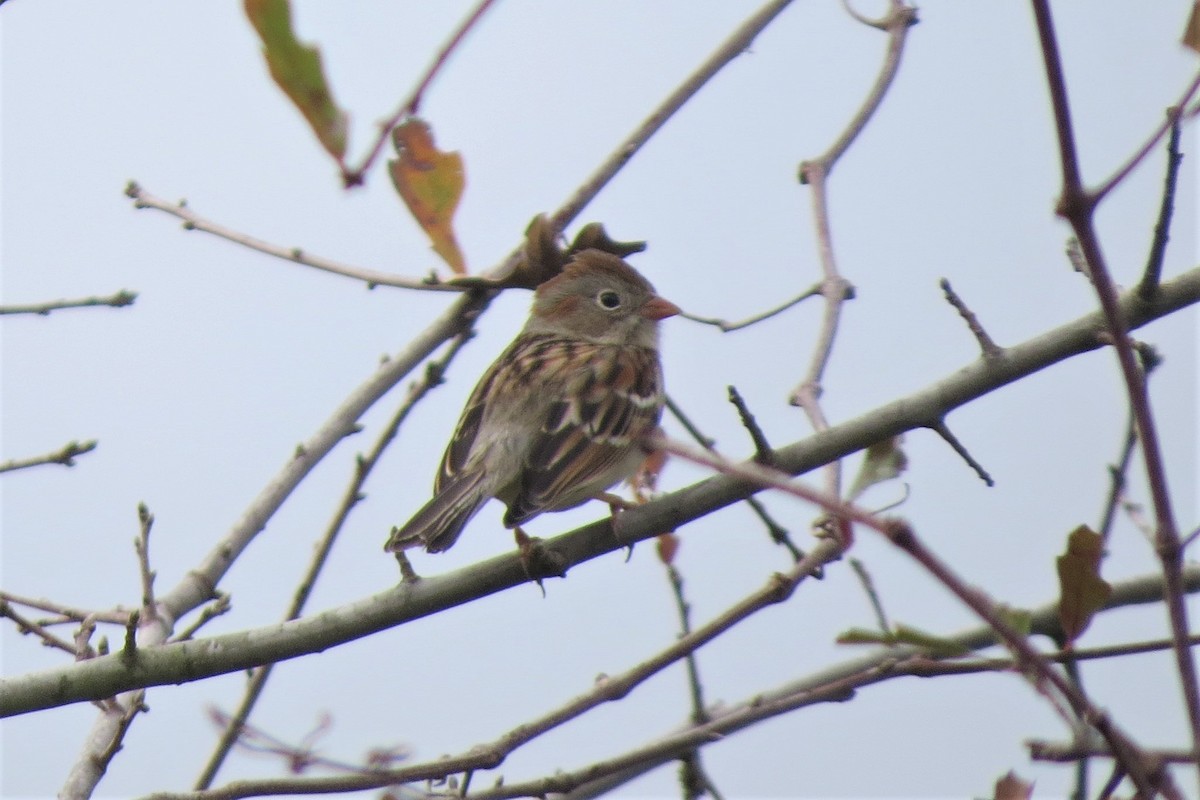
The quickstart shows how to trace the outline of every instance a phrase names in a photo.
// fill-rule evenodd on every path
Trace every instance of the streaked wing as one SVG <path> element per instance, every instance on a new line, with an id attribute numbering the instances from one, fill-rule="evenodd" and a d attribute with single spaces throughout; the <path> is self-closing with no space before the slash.
<path id="1" fill-rule="evenodd" d="M 435 494 L 462 470 L 476 452 L 476 442 L 481 430 L 489 424 L 512 424 L 507 421 L 500 423 L 495 420 L 497 408 L 489 404 L 488 398 L 504 399 L 503 407 L 511 410 L 527 407 L 533 395 L 541 396 L 543 383 L 554 380 L 553 372 L 573 360 L 579 347 L 578 343 L 548 335 L 524 335 L 518 337 L 493 363 L 477 384 L 466 404 L 444 456 L 435 481 Z"/>
<path id="2" fill-rule="evenodd" d="M 558 390 L 551 400 L 544 422 L 530 449 L 517 492 L 504 519 L 506 525 L 516 525 L 543 511 L 570 508 L 605 490 L 629 474 L 629 461 L 635 459 L 639 441 L 657 426 L 663 401 L 661 369 L 655 352 L 643 348 L 596 345 L 556 339 L 542 354 L 539 383 Z"/>

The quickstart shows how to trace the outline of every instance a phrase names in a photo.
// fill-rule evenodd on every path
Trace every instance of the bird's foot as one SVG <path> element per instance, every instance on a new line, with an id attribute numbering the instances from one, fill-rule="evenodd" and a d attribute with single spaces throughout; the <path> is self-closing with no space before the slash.
<path id="1" fill-rule="evenodd" d="M 543 582 L 548 577 L 566 577 L 566 561 L 562 554 L 544 546 L 542 538 L 528 536 L 519 526 L 514 529 L 514 536 L 519 552 L 521 563 L 527 577 L 532 581 L 536 582 L 544 598 L 546 594 Z"/>

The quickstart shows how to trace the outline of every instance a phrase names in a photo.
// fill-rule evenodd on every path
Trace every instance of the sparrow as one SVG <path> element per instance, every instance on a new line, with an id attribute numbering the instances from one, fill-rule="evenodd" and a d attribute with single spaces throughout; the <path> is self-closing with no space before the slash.
<path id="1" fill-rule="evenodd" d="M 537 286 L 530 316 L 520 333 L 484 374 L 468 399 L 434 481 L 434 497 L 401 527 L 393 529 L 384 549 L 395 552 L 422 545 L 430 554 L 450 549 L 477 511 L 493 496 L 508 505 L 502 523 L 522 537 L 519 526 L 543 512 L 569 509 L 605 495 L 607 489 L 632 475 L 646 457 L 640 442 L 658 426 L 665 398 L 658 346 L 658 321 L 680 313 L 679 307 L 657 295 L 652 285 L 620 257 L 590 248 L 577 253 L 559 274 Z"/>

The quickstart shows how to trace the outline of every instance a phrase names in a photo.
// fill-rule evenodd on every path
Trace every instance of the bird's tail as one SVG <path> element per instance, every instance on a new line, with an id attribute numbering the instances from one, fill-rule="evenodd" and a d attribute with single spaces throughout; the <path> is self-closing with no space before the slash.
<path id="1" fill-rule="evenodd" d="M 401 528 L 394 528 L 384 547 L 386 551 L 394 552 L 421 545 L 430 553 L 445 551 L 452 546 L 462 532 L 467 523 L 490 497 L 483 470 L 472 470 L 461 473 L 441 487 L 440 491 L 406 523 Z"/>

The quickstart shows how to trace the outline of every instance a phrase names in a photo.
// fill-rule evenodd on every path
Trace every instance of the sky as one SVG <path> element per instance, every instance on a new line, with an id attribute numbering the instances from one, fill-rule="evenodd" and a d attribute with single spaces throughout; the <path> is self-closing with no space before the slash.
<path id="1" fill-rule="evenodd" d="M 344 191 L 332 163 L 269 76 L 240 3 L 14 1 L 0 8 L 0 304 L 138 291 L 135 305 L 0 318 L 0 461 L 51 451 L 74 439 L 100 442 L 70 470 L 51 465 L 0 476 L 0 589 L 91 608 L 138 604 L 137 504 L 156 515 L 150 555 L 163 591 L 181 581 L 339 402 L 453 301 L 449 295 L 364 286 L 194 232 L 122 195 L 127 181 L 262 240 L 409 277 L 443 269 L 378 163 L 363 187 Z M 1095 295 L 1063 255 L 1069 231 L 1053 212 L 1060 182 L 1050 107 L 1028 4 L 926 1 L 884 105 L 832 173 L 830 212 L 839 267 L 854 286 L 823 384 L 822 408 L 834 424 L 903 397 L 973 362 L 979 350 L 937 286 L 947 277 L 1001 345 L 1018 343 L 1093 310 Z M 739 320 L 805 291 L 820 276 L 810 198 L 795 172 L 839 135 L 876 77 L 886 40 L 831 2 L 796 2 L 665 126 L 568 229 L 599 220 L 615 238 L 649 242 L 631 261 L 669 299 L 691 313 Z M 350 761 L 373 747 L 403 743 L 421 758 L 463 751 L 555 706 L 669 645 L 679 629 L 668 582 L 651 546 L 590 561 L 541 592 L 527 585 L 279 667 L 251 721 L 295 741 L 327 712 L 334 723 L 321 752 Z M 426 94 L 421 110 L 442 147 L 463 153 L 468 183 L 455 225 L 472 273 L 491 269 L 518 244 L 531 217 L 557 208 L 625 136 L 749 14 L 755 2 L 506 2 L 491 10 Z M 898 512 L 967 580 L 1009 605 L 1036 607 L 1056 598 L 1054 560 L 1074 526 L 1098 522 L 1127 409 L 1112 353 L 1080 356 L 954 412 L 946 422 L 997 481 L 990 489 L 931 431 L 908 434 L 906 484 L 877 487 L 863 501 L 878 508 L 906 496 Z M 1038 797 L 1067 792 L 1071 769 L 1029 762 L 1023 740 L 1066 736 L 1060 721 L 1026 684 L 1011 674 L 886 682 L 845 703 L 803 709 L 704 749 L 705 766 L 726 797 L 983 797 L 1008 769 L 1037 781 Z M 1085 176 L 1094 185 L 1145 142 L 1197 69 L 1197 56 L 1177 46 L 1189 3 L 1053 3 Z M 331 609 L 394 585 L 396 564 L 379 549 L 389 530 L 427 501 L 435 467 L 468 392 L 526 318 L 529 294 L 510 290 L 493 303 L 443 385 L 414 412 L 370 480 L 317 585 L 309 610 Z M 787 398 L 809 362 L 822 311 L 812 300 L 753 328 L 730 333 L 676 318 L 662 325 L 667 390 L 730 457 L 748 457 L 753 449 L 725 395 L 735 384 L 774 445 L 801 440 L 812 428 Z M 346 4 L 295 2 L 298 33 L 320 46 L 336 98 L 351 114 L 350 158 L 356 161 L 471 4 L 362 1 Z M 698 653 L 708 701 L 729 704 L 861 654 L 833 641 L 842 630 L 872 625 L 873 610 L 845 561 L 780 605 L 760 613 Z M 225 578 L 234 609 L 203 629 L 209 636 L 278 622 L 355 465 L 404 396 L 400 386 L 364 415 L 364 433 L 340 445 L 297 490 Z M 115 798 L 190 787 L 218 735 L 205 710 L 235 706 L 245 678 L 239 674 L 153 691 L 97 793 Z M 508 782 L 578 766 L 668 733 L 690 715 L 684 671 L 673 667 L 627 697 L 518 751 L 501 768 Z M 743 504 L 683 527 L 678 561 L 696 623 L 710 619 L 791 564 Z M 1139 330 L 1166 358 L 1151 385 L 1181 528 L 1196 527 L 1196 326 L 1190 311 Z M 0 794 L 8 798 L 55 795 L 97 712 L 85 703 L 0 722 Z M 1088 691 L 1147 746 L 1184 746 L 1184 718 L 1168 657 L 1148 654 L 1088 668 Z M 977 624 L 971 614 L 899 552 L 862 532 L 855 545 L 893 619 L 944 634 Z M 1097 225 L 1116 282 L 1138 281 L 1159 205 L 1164 159 L 1158 149 L 1102 205 Z M 446 573 L 512 549 L 491 502 L 448 554 L 413 557 L 420 574 Z M 1189 132 L 1166 276 L 1196 266 L 1195 136 Z M 1082 645 L 1162 637 L 1163 611 L 1134 608 L 1098 618 Z M 1153 549 L 1124 517 L 1111 540 L 1104 576 L 1114 581 L 1156 570 Z M 59 665 L 66 658 L 0 625 L 4 676 Z M 805 547 L 815 508 L 770 493 L 763 502 Z M 529 532 L 549 538 L 608 512 L 591 506 L 536 519 Z M 283 774 L 279 761 L 238 752 L 218 781 Z M 622 797 L 678 797 L 673 766 L 625 786 Z M 661 482 L 670 491 L 704 478 L 705 469 L 671 461 Z M 1148 504 L 1145 483 L 1135 469 L 1130 499 Z"/>

